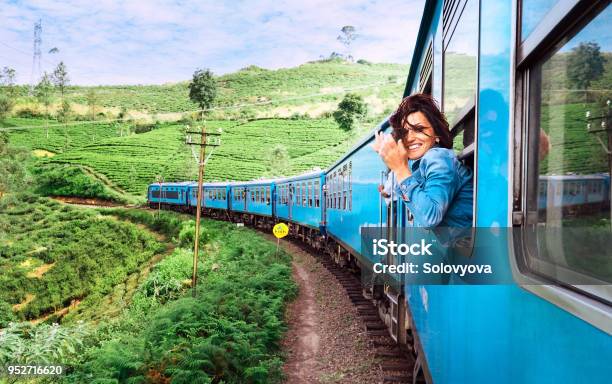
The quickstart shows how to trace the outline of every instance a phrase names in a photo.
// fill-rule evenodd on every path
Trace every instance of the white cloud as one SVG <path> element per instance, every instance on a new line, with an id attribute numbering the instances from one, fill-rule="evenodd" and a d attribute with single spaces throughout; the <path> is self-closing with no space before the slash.
<path id="1" fill-rule="evenodd" d="M 343 25 L 355 25 L 359 36 L 352 46 L 353 57 L 380 62 L 409 63 L 421 16 L 423 0 L 349 1 L 310 0 L 306 1 L 204 1 L 190 0 L 120 1 L 100 0 L 89 2 L 74 0 L 58 1 L 44 0 L 30 1 L 26 4 L 0 0 L 0 40 L 12 48 L 0 44 L 0 65 L 11 65 L 17 69 L 19 82 L 28 82 L 31 69 L 26 63 L 31 60 L 33 24 L 40 17 L 43 22 L 43 67 L 49 70 L 60 60 L 65 60 L 71 73 L 74 84 L 159 83 L 188 79 L 195 68 L 208 67 L 218 74 L 227 73 L 252 64 L 270 68 L 290 67 L 328 55 L 333 51 L 343 52 L 345 48 L 335 39 Z M 60 53 L 54 56 L 45 55 L 51 47 L 59 47 Z"/>

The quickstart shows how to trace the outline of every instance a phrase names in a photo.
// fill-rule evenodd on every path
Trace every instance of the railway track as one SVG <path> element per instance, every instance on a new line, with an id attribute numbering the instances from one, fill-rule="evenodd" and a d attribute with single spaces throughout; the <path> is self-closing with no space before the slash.
<path id="1" fill-rule="evenodd" d="M 383 373 L 382 384 L 407 384 L 424 383 L 420 376 L 414 381 L 415 359 L 412 353 L 406 348 L 395 342 L 391 337 L 385 324 L 382 320 L 374 301 L 365 296 L 359 277 L 337 264 L 326 254 L 321 254 L 299 239 L 289 238 L 292 243 L 310 254 L 331 273 L 344 289 L 347 295 L 356 309 L 368 337 L 370 346 L 375 349 L 375 355 L 379 360 Z"/>

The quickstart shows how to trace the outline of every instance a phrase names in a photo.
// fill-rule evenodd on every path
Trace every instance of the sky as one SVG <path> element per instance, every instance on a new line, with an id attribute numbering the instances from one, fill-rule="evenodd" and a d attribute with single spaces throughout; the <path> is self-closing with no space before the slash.
<path id="1" fill-rule="evenodd" d="M 346 53 L 345 47 L 336 39 L 343 25 L 355 26 L 358 37 L 352 44 L 351 53 L 354 58 L 377 62 L 410 63 L 425 0 L 309 0 L 293 1 L 271 0 L 250 1 L 236 0 L 162 0 L 118 1 L 102 0 L 88 1 L 68 0 L 58 1 L 42 0 L 22 1 L 0 0 L 0 67 L 8 66 L 17 70 L 17 83 L 30 83 L 32 76 L 33 37 L 35 21 L 42 20 L 41 70 L 50 72 L 61 59 L 66 63 L 72 84 L 85 85 L 110 84 L 160 84 L 188 80 L 197 68 L 209 68 L 217 75 L 233 72 L 250 65 L 271 69 L 293 67 L 335 52 Z M 53 48 L 57 48 L 59 53 L 48 53 Z"/>

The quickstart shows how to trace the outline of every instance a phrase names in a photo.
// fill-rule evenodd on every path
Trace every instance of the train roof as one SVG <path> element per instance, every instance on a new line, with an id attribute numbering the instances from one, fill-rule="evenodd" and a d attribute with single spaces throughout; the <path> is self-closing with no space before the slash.
<path id="1" fill-rule="evenodd" d="M 240 181 L 227 182 L 226 185 L 233 186 L 240 186 L 261 185 L 269 185 L 277 182 L 278 179 L 256 179 L 258 180 Z"/>
<path id="2" fill-rule="evenodd" d="M 180 182 L 163 182 L 159 183 L 159 182 L 150 183 L 149 186 L 159 186 L 160 184 L 163 186 L 187 186 L 193 184 L 197 184 L 197 182 L 191 181 L 184 181 Z"/>
<path id="3" fill-rule="evenodd" d="M 429 42 L 429 32 L 431 23 L 436 10 L 436 0 L 426 0 L 424 6 L 418 33 L 407 79 L 404 91 L 403 97 L 410 95 L 412 86 L 416 79 L 423 53 L 427 49 L 427 45 Z"/>
<path id="4" fill-rule="evenodd" d="M 276 180 L 277 183 L 282 183 L 292 181 L 296 181 L 300 180 L 316 178 L 321 176 L 326 173 L 326 170 L 322 170 L 321 169 L 317 170 L 314 170 L 310 171 L 300 174 L 292 176 L 290 176 L 282 178 Z"/>

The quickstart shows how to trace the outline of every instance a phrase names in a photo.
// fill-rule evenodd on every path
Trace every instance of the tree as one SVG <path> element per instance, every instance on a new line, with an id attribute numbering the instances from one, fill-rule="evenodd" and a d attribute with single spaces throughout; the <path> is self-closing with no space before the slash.
<path id="1" fill-rule="evenodd" d="M 568 79 L 576 89 L 585 90 L 588 88 L 592 81 L 597 80 L 604 73 L 604 66 L 606 59 L 600 54 L 600 46 L 594 42 L 584 42 L 573 48 L 568 58 L 568 62 L 567 73 Z"/>
<path id="2" fill-rule="evenodd" d="M 337 40 L 341 42 L 346 48 L 347 52 L 346 58 L 352 62 L 354 57 L 351 54 L 351 43 L 357 39 L 358 35 L 356 34 L 356 30 L 354 26 L 346 25 L 341 28 L 341 33 L 343 34 L 337 36 Z"/>
<path id="3" fill-rule="evenodd" d="M 66 67 L 62 60 L 58 65 L 54 71 L 52 75 L 52 82 L 60 91 L 62 102 L 64 101 L 64 95 L 65 87 L 69 84 L 70 80 L 68 75 Z"/>
<path id="4" fill-rule="evenodd" d="M 15 89 L 15 81 L 16 73 L 14 69 L 4 66 L 0 72 L 0 85 L 2 85 L 2 92 L 0 92 L 0 120 L 4 120 L 10 113 L 15 103 L 16 90 Z"/>
<path id="5" fill-rule="evenodd" d="M 86 96 L 88 107 L 89 105 L 90 113 L 90 117 L 92 121 L 95 121 L 95 116 L 97 101 L 97 95 L 94 89 L 90 88 L 87 92 Z M 92 125 L 92 130 L 91 128 L 92 136 L 92 142 L 95 142 L 95 126 Z"/>
<path id="6" fill-rule="evenodd" d="M 211 108 L 217 93 L 217 86 L 212 72 L 208 69 L 203 70 L 199 69 L 194 72 L 192 80 L 189 85 L 189 98 L 200 106 L 200 117 L 203 118 L 205 109 Z"/>
<path id="7" fill-rule="evenodd" d="M 58 121 L 66 123 L 69 119 L 72 111 L 71 110 L 71 106 L 69 102 L 65 100 L 61 103 L 61 104 L 60 108 L 57 113 L 57 117 Z"/>
<path id="8" fill-rule="evenodd" d="M 45 106 L 45 116 L 46 114 L 45 122 L 46 136 L 48 140 L 49 136 L 48 125 L 49 107 L 52 103 L 53 93 L 53 86 L 50 79 L 49 75 L 45 72 L 39 83 L 36 86 L 34 90 L 35 97 L 37 98 L 38 102 Z"/>
<path id="9" fill-rule="evenodd" d="M 13 99 L 6 94 L 2 93 L 0 93 L 0 121 L 3 121 L 10 113 L 14 105 Z"/>
<path id="10" fill-rule="evenodd" d="M 271 148 L 266 155 L 266 163 L 267 173 L 271 176 L 283 176 L 287 174 L 289 166 L 289 155 L 286 147 L 280 144 L 278 144 Z"/>
<path id="11" fill-rule="evenodd" d="M 333 117 L 342 130 L 349 131 L 354 127 L 358 120 L 367 114 L 367 107 L 361 96 L 357 95 L 358 94 L 347 93 L 339 104 L 337 110 L 333 113 Z"/>
<path id="12" fill-rule="evenodd" d="M 4 66 L 6 67 L 3 67 L 0 73 L 0 84 L 4 87 L 8 88 L 9 91 L 14 91 L 16 72 L 14 69 Z"/>
<path id="13" fill-rule="evenodd" d="M 87 92 L 86 96 L 88 107 L 89 105 L 91 120 L 95 120 L 95 111 L 97 104 L 97 95 L 94 89 L 90 88 Z"/>

